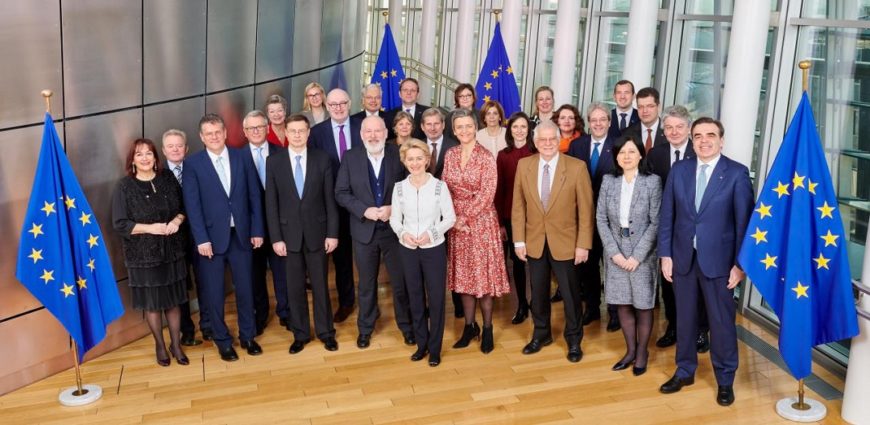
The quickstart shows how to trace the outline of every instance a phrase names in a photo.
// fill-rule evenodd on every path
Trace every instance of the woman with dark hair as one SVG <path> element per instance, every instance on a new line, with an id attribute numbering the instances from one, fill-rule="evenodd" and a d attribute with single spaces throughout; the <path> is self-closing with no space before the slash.
<path id="1" fill-rule="evenodd" d="M 477 142 L 491 152 L 493 156 L 497 156 L 498 152 L 506 147 L 505 137 L 507 132 L 503 125 L 505 121 L 505 115 L 504 110 L 501 104 L 494 100 L 488 100 L 482 107 L 480 113 L 480 118 L 484 125 L 477 133 Z"/>
<path id="2" fill-rule="evenodd" d="M 529 309 L 529 303 L 526 297 L 526 276 L 525 263 L 517 257 L 513 248 L 513 242 L 511 222 L 514 183 L 519 160 L 538 152 L 531 141 L 530 132 L 530 120 L 524 112 L 517 112 L 510 117 L 507 124 L 508 130 L 505 136 L 506 147 L 499 152 L 497 158 L 497 168 L 498 180 L 495 198 L 495 205 L 505 233 L 505 251 L 510 254 L 513 270 L 513 276 L 517 297 L 517 310 L 511 321 L 512 324 L 520 324 L 528 317 Z"/>
<path id="3" fill-rule="evenodd" d="M 268 97 L 265 105 L 264 110 L 269 122 L 266 140 L 270 143 L 282 147 L 287 147 L 287 139 L 284 133 L 284 122 L 288 109 L 288 105 L 285 99 L 281 95 L 275 94 Z"/>
<path id="4" fill-rule="evenodd" d="M 454 91 L 454 110 L 448 113 L 445 119 L 445 127 L 443 133 L 449 139 L 455 139 L 455 135 L 452 127 L 453 117 L 453 113 L 458 110 L 470 111 L 479 129 L 482 125 L 479 117 L 480 111 L 476 108 L 477 98 L 474 86 L 468 83 L 462 83 L 457 86 Z"/>
<path id="5" fill-rule="evenodd" d="M 613 149 L 615 168 L 612 174 L 605 175 L 601 185 L 596 212 L 597 228 L 603 244 L 606 275 L 605 286 L 605 300 L 608 305 L 616 305 L 626 345 L 626 353 L 611 369 L 615 371 L 623 370 L 634 364 L 633 373 L 636 377 L 646 372 L 648 359 L 647 345 L 652 331 L 654 305 L 656 293 L 656 259 L 654 250 L 657 236 L 661 198 L 661 182 L 658 176 L 649 172 L 645 160 L 646 151 L 642 142 L 636 136 L 628 135 L 617 141 Z"/>
<path id="6" fill-rule="evenodd" d="M 582 136 L 584 132 L 585 123 L 579 111 L 575 106 L 568 104 L 564 104 L 558 108 L 553 115 L 552 120 L 559 127 L 560 133 L 560 140 L 559 149 L 560 153 L 566 153 L 568 150 L 572 141 Z"/>
<path id="7" fill-rule="evenodd" d="M 395 138 L 389 140 L 389 142 L 395 143 L 399 146 L 403 146 L 406 143 L 413 140 L 420 141 L 412 136 L 414 129 L 414 119 L 410 114 L 402 110 L 398 110 L 395 115 L 392 122 L 393 130 L 396 136 Z"/>
<path id="8" fill-rule="evenodd" d="M 535 98 L 535 104 L 530 121 L 532 124 L 532 129 L 536 125 L 545 120 L 552 120 L 554 103 L 554 94 L 551 88 L 547 86 L 540 86 L 535 91 L 534 100 Z"/>
<path id="9" fill-rule="evenodd" d="M 187 301 L 187 265 L 185 259 L 186 241 L 179 229 L 185 218 L 180 185 L 172 172 L 164 170 L 153 141 L 147 139 L 136 139 L 130 148 L 125 166 L 127 174 L 116 185 L 112 201 L 112 214 L 113 226 L 122 238 L 124 256 L 133 308 L 145 311 L 145 317 L 154 339 L 157 363 L 161 366 L 170 366 L 170 353 L 182 365 L 190 364 L 180 345 L 180 305 Z M 168 353 L 164 342 L 162 317 L 164 313 L 169 326 L 171 343 Z"/>

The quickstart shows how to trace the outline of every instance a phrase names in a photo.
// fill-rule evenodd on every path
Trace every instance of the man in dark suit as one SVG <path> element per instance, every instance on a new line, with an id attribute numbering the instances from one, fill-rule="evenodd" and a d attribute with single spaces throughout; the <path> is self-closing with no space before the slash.
<path id="1" fill-rule="evenodd" d="M 685 159 L 694 159 L 695 155 L 689 135 L 691 124 L 691 118 L 686 108 L 678 104 L 664 109 L 662 121 L 668 144 L 657 145 L 648 153 L 647 160 L 652 172 L 658 175 L 663 183 L 666 183 L 672 166 L 676 162 Z M 661 288 L 665 314 L 668 323 L 665 333 L 657 340 L 656 345 L 661 348 L 668 347 L 676 343 L 676 336 L 677 316 L 673 284 L 661 276 Z M 709 350 L 708 326 L 703 302 L 699 302 L 698 306 L 699 318 L 698 316 L 699 329 L 697 343 L 697 349 L 700 354 Z"/>
<path id="2" fill-rule="evenodd" d="M 652 87 L 647 87 L 638 91 L 636 97 L 637 109 L 639 117 L 639 121 L 625 130 L 622 134 L 633 134 L 640 139 L 646 150 L 648 152 L 655 146 L 668 143 L 659 119 L 660 109 L 660 98 L 658 90 Z"/>
<path id="3" fill-rule="evenodd" d="M 614 168 L 614 160 L 612 151 L 614 140 L 608 134 L 611 118 L 607 108 L 604 104 L 595 102 L 589 105 L 587 112 L 587 122 L 589 126 L 590 132 L 573 141 L 569 147 L 567 154 L 583 161 L 590 175 L 593 194 L 593 211 L 597 204 L 598 194 L 604 174 L 612 172 Z M 594 234 L 588 260 L 578 267 L 579 279 L 583 288 L 583 297 L 585 304 L 584 326 L 600 319 L 601 283 L 600 263 L 603 253 L 603 245 L 597 231 L 593 226 Z M 608 305 L 608 312 L 609 318 L 607 330 L 612 332 L 620 329 L 616 307 Z"/>
<path id="4" fill-rule="evenodd" d="M 400 91 L 399 95 L 402 101 L 402 105 L 390 111 L 385 120 L 388 126 L 392 125 L 393 119 L 398 111 L 402 110 L 410 114 L 414 119 L 414 130 L 412 133 L 412 137 L 423 140 L 425 136 L 422 128 L 422 119 L 423 112 L 429 108 L 429 106 L 417 103 L 419 92 L 419 85 L 416 79 L 408 77 L 404 79 L 400 85 Z"/>
<path id="5" fill-rule="evenodd" d="M 169 129 L 162 135 L 162 150 L 165 157 L 167 169 L 173 172 L 180 185 L 183 184 L 183 161 L 188 152 L 188 147 L 186 141 L 186 133 L 177 129 Z M 211 340 L 212 338 L 206 310 L 200 288 L 199 273 L 197 269 L 196 262 L 198 255 L 191 239 L 189 223 L 185 220 L 182 224 L 180 231 L 188 234 L 189 248 L 186 258 L 194 273 L 187 273 L 188 288 L 195 286 L 199 303 L 200 321 L 200 329 L 204 339 Z M 194 346 L 199 345 L 203 342 L 195 338 L 195 326 L 191 317 L 190 302 L 188 301 L 180 305 L 181 313 L 181 344 L 185 346 Z"/>
<path id="6" fill-rule="evenodd" d="M 276 302 L 276 313 L 282 326 L 289 328 L 289 313 L 286 276 L 284 260 L 280 258 L 273 251 L 267 238 L 261 247 L 253 250 L 252 277 L 254 310 L 257 335 L 262 334 L 268 322 L 270 305 L 267 287 L 267 268 L 271 268 Z M 282 151 L 282 147 L 266 142 L 268 119 L 260 110 L 255 110 L 248 113 L 243 120 L 243 130 L 248 142 L 247 149 L 242 149 L 249 153 L 257 171 L 261 198 L 265 209 L 265 200 L 264 196 L 267 158 Z M 264 232 L 268 235 L 268 226 Z"/>
<path id="7" fill-rule="evenodd" d="M 359 332 L 357 346 L 362 349 L 369 347 L 376 320 L 380 315 L 377 298 L 378 286 L 378 275 L 382 255 L 389 275 L 392 291 L 395 319 L 407 345 L 415 344 L 409 304 L 399 253 L 399 243 L 396 235 L 389 226 L 393 185 L 404 178 L 405 170 L 400 160 L 398 146 L 386 143 L 386 126 L 381 118 L 373 116 L 363 120 L 361 134 L 363 145 L 349 150 L 341 165 L 335 187 L 336 202 L 348 211 L 351 217 L 350 224 L 357 269 L 359 274 L 359 311 L 357 323 Z"/>
<path id="8" fill-rule="evenodd" d="M 256 331 L 252 295 L 252 248 L 259 248 L 263 242 L 263 227 L 262 204 L 255 166 L 246 152 L 226 146 L 227 132 L 222 118 L 215 114 L 207 114 L 199 121 L 200 136 L 206 149 L 185 159 L 183 179 L 183 196 L 192 234 L 200 257 L 198 262 L 203 281 L 203 293 L 209 314 L 214 340 L 224 361 L 234 361 L 239 359 L 232 345 L 232 339 L 224 320 L 224 276 L 226 264 L 230 266 L 234 285 L 238 320 L 240 344 L 251 355 L 260 355 L 263 349 L 255 342 Z"/>
<path id="9" fill-rule="evenodd" d="M 307 118 L 299 113 L 287 118 L 285 129 L 289 148 L 267 158 L 266 168 L 266 216 L 273 250 L 278 256 L 286 257 L 288 292 L 290 303 L 290 326 L 295 338 L 289 349 L 290 354 L 298 354 L 311 339 L 308 300 L 305 290 L 306 269 L 311 282 L 316 336 L 321 340 L 328 351 L 334 351 L 338 349 L 333 322 L 327 279 L 327 254 L 334 251 L 339 243 L 339 212 L 334 200 L 334 178 L 328 153 L 317 149 L 308 149 L 309 129 Z"/>
<path id="10" fill-rule="evenodd" d="M 385 120 L 387 131 L 387 140 L 391 139 L 396 136 L 392 127 L 392 122 L 387 122 L 388 113 L 382 110 L 382 91 L 379 85 L 373 83 L 364 87 L 362 94 L 362 100 L 363 110 L 355 114 L 351 115 L 351 119 L 361 121 L 370 116 L 378 116 Z"/>
<path id="11" fill-rule="evenodd" d="M 444 134 L 445 125 L 444 116 L 440 109 L 432 107 L 426 110 L 422 114 L 422 125 L 424 133 L 424 138 L 420 139 L 426 143 L 430 150 L 430 154 L 433 159 L 429 161 L 429 168 L 428 172 L 440 180 L 443 171 L 445 154 L 447 150 L 459 144 L 456 140 L 450 138 Z M 465 317 L 461 297 L 458 293 L 453 291 L 451 295 L 454 308 L 454 317 L 459 318 Z"/>
<path id="12" fill-rule="evenodd" d="M 634 100 L 635 91 L 633 83 L 628 80 L 620 80 L 615 84 L 614 89 L 613 96 L 616 107 L 611 110 L 611 119 L 609 131 L 609 136 L 614 139 L 620 137 L 625 129 L 638 123 L 640 119 L 637 111 L 632 104 Z"/>
<path id="13" fill-rule="evenodd" d="M 353 147 L 363 145 L 360 136 L 360 121 L 349 118 L 350 97 L 343 89 L 333 89 L 327 95 L 326 105 L 332 118 L 310 128 L 310 146 L 323 151 L 327 153 L 330 159 L 334 181 L 345 153 Z M 335 284 L 338 295 L 339 306 L 335 313 L 333 320 L 338 323 L 343 322 L 353 312 L 355 300 L 355 292 L 353 276 L 353 264 L 352 239 L 350 233 L 349 216 L 346 210 L 339 208 L 339 245 L 332 254 L 332 258 L 335 269 Z"/>
<path id="14" fill-rule="evenodd" d="M 746 275 L 738 265 L 737 259 L 753 207 L 753 191 L 747 167 L 724 156 L 721 152 L 724 140 L 724 129 L 720 122 L 705 116 L 692 123 L 691 134 L 696 158 L 675 163 L 668 178 L 662 198 L 658 248 L 663 276 L 673 283 L 679 320 L 677 326 L 676 371 L 672 378 L 659 388 L 662 393 L 675 393 L 684 386 L 693 384 L 698 361 L 696 347 L 698 298 L 702 297 L 706 306 L 711 335 L 711 358 L 718 387 L 716 400 L 720 405 L 727 406 L 734 402 L 733 382 L 738 360 L 735 319 L 737 310 L 732 291 Z"/>

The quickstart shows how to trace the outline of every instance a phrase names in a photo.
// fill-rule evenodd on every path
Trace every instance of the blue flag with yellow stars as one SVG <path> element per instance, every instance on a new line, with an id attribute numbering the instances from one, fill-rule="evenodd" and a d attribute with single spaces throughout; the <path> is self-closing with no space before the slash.
<path id="1" fill-rule="evenodd" d="M 373 73 L 371 82 L 379 85 L 382 91 L 382 108 L 387 111 L 400 107 L 402 104 L 399 94 L 400 83 L 405 79 L 405 74 L 402 67 L 396 45 L 389 24 L 385 24 L 383 39 Z"/>
<path id="2" fill-rule="evenodd" d="M 478 77 L 477 83 L 475 87 L 478 99 L 476 107 L 480 110 L 484 103 L 490 100 L 498 101 L 503 108 L 506 117 L 521 110 L 519 94 L 515 78 L 500 30 L 500 23 L 497 23 L 494 31 L 494 35 L 485 60 Z"/>
<path id="3" fill-rule="evenodd" d="M 105 338 L 107 325 L 124 314 L 124 310 L 101 230 L 67 159 L 63 151 L 50 114 L 46 112 L 42 144 L 30 198 L 19 242 L 16 277 L 61 323 L 77 343 L 79 358 Z"/>
<path id="4" fill-rule="evenodd" d="M 792 375 L 798 380 L 810 375 L 812 364 L 811 351 L 814 346 L 850 338 L 858 334 L 857 318 L 854 303 L 846 246 L 847 242 L 830 173 L 824 154 L 807 94 L 804 92 L 763 188 L 748 227 L 739 257 L 740 264 L 780 319 L 779 350 Z"/>

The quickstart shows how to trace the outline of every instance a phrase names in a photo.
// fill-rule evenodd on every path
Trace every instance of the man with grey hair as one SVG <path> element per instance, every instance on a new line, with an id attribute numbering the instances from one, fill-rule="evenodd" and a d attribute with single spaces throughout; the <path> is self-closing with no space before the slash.
<path id="1" fill-rule="evenodd" d="M 384 118 L 386 114 L 382 109 L 382 91 L 379 85 L 373 83 L 365 86 L 362 92 L 362 102 L 363 110 L 351 116 L 352 119 L 357 119 L 361 120 L 370 116 L 377 116 Z M 385 123 L 388 128 L 390 123 Z"/>
<path id="2" fill-rule="evenodd" d="M 380 117 L 372 116 L 364 119 L 361 125 L 361 138 L 364 144 L 348 151 L 340 167 L 335 185 L 335 199 L 337 204 L 347 210 L 351 217 L 350 228 L 356 265 L 359 275 L 358 297 L 359 302 L 357 347 L 361 349 L 369 347 L 372 334 L 375 329 L 376 321 L 380 314 L 378 304 L 378 275 L 382 257 L 388 271 L 392 290 L 395 319 L 407 346 L 416 344 L 411 320 L 409 303 L 400 259 L 398 238 L 389 225 L 393 185 L 405 178 L 405 170 L 400 160 L 398 146 L 392 143 L 386 144 L 386 125 Z"/>
<path id="3" fill-rule="evenodd" d="M 285 266 L 283 260 L 274 253 L 271 244 L 268 240 L 268 227 L 265 231 L 266 239 L 261 247 L 253 250 L 252 263 L 252 284 L 256 331 L 257 335 L 262 334 L 269 321 L 270 313 L 269 294 L 267 288 L 267 268 L 272 269 L 274 290 L 276 301 L 276 314 L 282 327 L 289 329 L 289 306 Z M 283 149 L 278 146 L 267 142 L 267 135 L 269 122 L 265 114 L 258 110 L 253 110 L 246 115 L 243 120 L 243 131 L 248 142 L 246 151 L 250 154 L 255 166 L 260 184 L 260 194 L 262 199 L 263 211 L 265 208 L 266 159 L 272 154 L 276 154 Z"/>
<path id="4" fill-rule="evenodd" d="M 692 142 L 689 136 L 692 120 L 688 111 L 684 106 L 674 105 L 664 109 L 662 116 L 662 127 L 668 143 L 655 146 L 648 154 L 647 160 L 652 172 L 659 176 L 664 187 L 672 166 L 677 161 L 695 158 Z M 676 344 L 676 328 L 677 322 L 676 304 L 673 283 L 669 282 L 660 276 L 664 309 L 668 324 L 665 332 L 656 342 L 657 347 L 663 348 Z M 699 327 L 697 342 L 697 350 L 702 353 L 709 350 L 708 326 L 706 312 L 703 301 L 698 303 L 699 313 L 698 321 Z"/>
<path id="5" fill-rule="evenodd" d="M 587 167 L 591 180 L 593 194 L 593 210 L 597 204 L 599 191 L 604 175 L 614 170 L 614 163 L 612 151 L 615 139 L 609 135 L 611 120 L 611 113 L 603 103 L 595 102 L 587 107 L 587 123 L 591 132 L 573 141 L 569 147 L 567 154 L 583 161 Z M 593 233 L 592 247 L 589 253 L 589 260 L 578 267 L 579 280 L 583 288 L 583 299 L 585 303 L 585 314 L 583 318 L 583 326 L 588 325 L 600 319 L 601 315 L 600 310 L 602 285 L 601 281 L 600 262 L 603 255 L 603 245 L 595 227 Z M 621 329 L 615 306 L 607 306 L 609 318 L 606 330 L 611 332 Z"/>

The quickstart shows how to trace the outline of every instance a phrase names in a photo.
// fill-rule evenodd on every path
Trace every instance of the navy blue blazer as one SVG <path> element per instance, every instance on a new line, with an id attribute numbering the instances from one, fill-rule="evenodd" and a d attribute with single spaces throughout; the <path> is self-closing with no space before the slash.
<path id="1" fill-rule="evenodd" d="M 341 164 L 335 186 L 335 199 L 337 204 L 345 208 L 350 214 L 350 229 L 353 240 L 366 244 L 372 241 L 376 222 L 364 217 L 365 209 L 376 206 L 368 174 L 369 160 L 364 146 L 359 146 L 347 152 Z M 400 160 L 398 145 L 386 143 L 382 162 L 384 175 L 384 205 L 391 205 L 391 200 L 394 184 L 405 178 L 405 169 Z"/>
<path id="2" fill-rule="evenodd" d="M 679 161 L 673 165 L 663 193 L 660 214 L 658 253 L 660 257 L 672 257 L 675 274 L 685 275 L 691 270 L 693 255 L 693 240 L 697 234 L 697 258 L 702 273 L 708 278 L 728 277 L 732 267 L 737 265 L 737 258 L 752 211 L 754 195 L 747 167 L 722 155 L 711 174 L 698 213 L 695 208 L 696 167 L 698 162 L 696 158 Z"/>
<path id="3" fill-rule="evenodd" d="M 622 136 L 632 134 L 639 139 L 642 145 L 645 145 L 646 141 L 646 133 L 642 134 L 642 123 L 638 119 L 638 122 L 628 127 L 622 132 Z M 657 131 L 653 136 L 653 147 L 668 143 L 667 139 L 664 133 L 662 120 L 660 120 Z"/>
<path id="4" fill-rule="evenodd" d="M 334 180 L 337 175 L 340 164 L 340 160 L 332 127 L 332 120 L 328 119 L 312 127 L 308 142 L 308 146 L 325 151 L 329 156 Z M 350 126 L 350 137 L 348 150 L 356 146 L 362 146 L 361 132 L 361 120 L 348 118 L 347 122 Z"/>
<path id="5" fill-rule="evenodd" d="M 583 160 L 591 178 L 593 192 L 593 196 L 596 206 L 599 191 L 604 175 L 612 172 L 615 168 L 614 158 L 613 154 L 614 138 L 607 136 L 601 148 L 596 170 L 592 170 L 590 162 L 591 150 L 591 134 L 584 134 L 584 135 L 572 141 L 567 152 L 568 155 Z"/>
<path id="6" fill-rule="evenodd" d="M 193 237 L 196 245 L 211 242 L 214 254 L 222 254 L 227 251 L 230 241 L 230 216 L 232 215 L 237 236 L 242 246 L 251 249 L 250 237 L 264 237 L 263 218 L 260 183 L 251 155 L 239 149 L 226 147 L 230 160 L 230 192 L 229 197 L 224 190 L 207 150 L 203 150 L 186 158 L 183 167 L 183 191 L 185 206 Z"/>
<path id="7" fill-rule="evenodd" d="M 615 107 L 611 111 L 611 123 L 610 128 L 608 133 L 610 137 L 617 138 L 621 136 L 622 132 L 619 127 L 619 122 L 620 118 Z M 632 108 L 632 112 L 628 119 L 626 129 L 639 122 L 640 122 L 639 116 L 636 108 Z"/>

